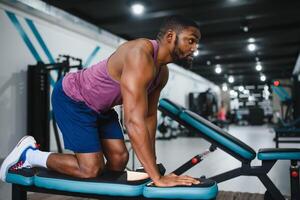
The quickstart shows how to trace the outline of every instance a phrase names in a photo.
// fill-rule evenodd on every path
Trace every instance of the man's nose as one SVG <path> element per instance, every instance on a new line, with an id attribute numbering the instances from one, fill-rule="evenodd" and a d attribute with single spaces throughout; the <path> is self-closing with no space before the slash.
<path id="1" fill-rule="evenodd" d="M 193 44 L 195 45 L 192 45 L 191 51 L 194 52 L 197 50 L 198 46 L 198 44 Z"/>

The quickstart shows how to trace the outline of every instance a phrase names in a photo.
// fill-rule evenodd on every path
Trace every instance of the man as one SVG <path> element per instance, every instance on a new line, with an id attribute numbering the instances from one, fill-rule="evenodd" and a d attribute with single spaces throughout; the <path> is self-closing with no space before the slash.
<path id="1" fill-rule="evenodd" d="M 56 85 L 52 95 L 53 112 L 64 139 L 65 148 L 72 150 L 75 154 L 60 154 L 40 151 L 36 149 L 34 139 L 29 136 L 22 139 L 3 163 L 0 174 L 4 182 L 7 171 L 10 167 L 14 168 L 39 166 L 48 168 L 74 177 L 87 178 L 95 177 L 105 169 L 119 171 L 124 170 L 128 160 L 128 153 L 124 141 L 122 130 L 119 124 L 116 112 L 112 110 L 112 106 L 123 104 L 125 124 L 133 149 L 148 175 L 156 186 L 166 187 L 170 186 L 198 184 L 198 181 L 188 176 L 177 176 L 173 174 L 161 176 L 156 166 L 155 145 L 155 137 L 157 121 L 157 107 L 160 94 L 168 79 L 168 71 L 167 64 L 173 62 L 185 62 L 184 66 L 191 64 L 193 57 L 193 53 L 197 48 L 200 37 L 200 32 L 196 23 L 183 17 L 170 17 L 162 26 L 158 35 L 157 40 L 139 39 L 124 43 L 108 58 L 90 67 L 74 73 L 69 73 L 60 81 Z M 105 156 L 107 163 L 103 162 Z"/>

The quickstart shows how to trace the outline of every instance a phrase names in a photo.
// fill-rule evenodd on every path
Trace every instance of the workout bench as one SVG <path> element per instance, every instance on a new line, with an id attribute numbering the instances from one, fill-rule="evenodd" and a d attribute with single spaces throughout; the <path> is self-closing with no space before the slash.
<path id="1" fill-rule="evenodd" d="M 257 153 L 249 146 L 210 122 L 198 115 L 167 99 L 161 99 L 159 103 L 159 110 L 189 129 L 200 134 L 205 139 L 220 149 L 221 149 L 241 162 L 241 167 L 229 171 L 209 178 L 219 183 L 239 176 L 256 176 L 266 188 L 265 196 L 265 200 L 286 200 L 282 194 L 270 179 L 267 174 L 278 160 L 291 160 L 290 171 L 291 195 L 291 200 L 300 200 L 299 169 L 298 161 L 300 160 L 300 149 L 290 148 L 284 148 L 280 149 L 276 148 L 260 149 Z M 255 159 L 256 155 L 262 162 L 261 166 L 251 166 L 251 161 Z"/>
<path id="2" fill-rule="evenodd" d="M 120 200 L 137 199 L 153 200 L 158 199 L 187 199 L 212 200 L 216 198 L 218 191 L 216 182 L 205 178 L 199 178 L 200 184 L 189 186 L 163 187 L 156 187 L 150 184 L 150 179 L 146 179 L 138 181 L 127 181 L 127 172 L 105 172 L 99 177 L 87 179 L 81 179 L 68 176 L 44 169 L 34 168 L 24 168 L 14 171 L 10 169 L 7 174 L 5 182 L 12 183 L 12 200 L 26 200 L 28 191 L 33 192 L 63 195 L 102 199 L 104 200 L 116 199 Z M 203 155 L 200 155 L 191 162 L 186 163 L 174 171 L 175 174 L 180 175 L 201 161 Z M 161 164 L 158 168 L 163 175 L 165 170 Z M 206 153 L 205 154 L 209 153 L 209 149 Z"/>

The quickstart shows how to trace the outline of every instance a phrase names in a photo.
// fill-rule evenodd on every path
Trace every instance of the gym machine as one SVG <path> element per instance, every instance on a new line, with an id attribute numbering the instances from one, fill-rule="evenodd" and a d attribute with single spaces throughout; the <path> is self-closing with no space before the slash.
<path id="1" fill-rule="evenodd" d="M 54 87 L 56 81 L 60 79 L 68 72 L 72 69 L 82 69 L 82 60 L 68 55 L 59 55 L 56 63 L 48 63 L 38 62 L 37 64 L 28 66 L 27 79 L 27 133 L 35 138 L 41 146 L 40 150 L 46 151 L 50 151 L 50 122 L 52 118 L 52 123 L 56 141 L 58 150 L 58 152 L 62 153 L 62 148 L 59 136 L 58 130 L 54 116 L 50 110 L 50 99 L 51 87 Z M 57 76 L 55 82 L 52 78 L 50 74 L 53 70 L 57 72 Z"/>

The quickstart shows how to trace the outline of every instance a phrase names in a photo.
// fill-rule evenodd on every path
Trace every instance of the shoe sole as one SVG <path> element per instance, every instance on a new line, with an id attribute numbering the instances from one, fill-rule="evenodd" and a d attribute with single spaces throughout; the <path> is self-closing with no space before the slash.
<path id="1" fill-rule="evenodd" d="M 0 176 L 1 180 L 5 182 L 6 180 L 6 175 L 10 167 L 17 163 L 23 151 L 30 146 L 31 146 L 34 148 L 36 143 L 35 139 L 31 136 L 24 136 L 18 143 L 14 148 L 10 154 L 9 154 L 3 162 L 1 166 L 0 172 Z"/>

